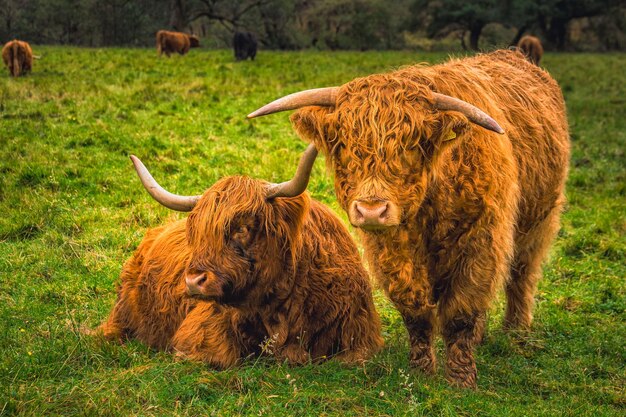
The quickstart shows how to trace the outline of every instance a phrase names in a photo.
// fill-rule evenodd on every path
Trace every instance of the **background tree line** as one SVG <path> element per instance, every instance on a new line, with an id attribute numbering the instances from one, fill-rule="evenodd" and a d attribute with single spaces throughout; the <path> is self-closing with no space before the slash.
<path id="1" fill-rule="evenodd" d="M 534 33 L 542 38 L 549 50 L 626 50 L 626 5 L 623 0 L 239 0 L 0 0 L 0 42 L 20 38 L 36 44 L 69 44 L 91 46 L 153 45 L 155 31 L 166 28 L 196 33 L 202 37 L 204 47 L 229 47 L 235 30 L 244 30 L 254 32 L 262 46 L 269 49 L 390 49 L 411 48 L 432 50 L 461 48 L 474 49 L 515 44 L 524 33 Z"/>

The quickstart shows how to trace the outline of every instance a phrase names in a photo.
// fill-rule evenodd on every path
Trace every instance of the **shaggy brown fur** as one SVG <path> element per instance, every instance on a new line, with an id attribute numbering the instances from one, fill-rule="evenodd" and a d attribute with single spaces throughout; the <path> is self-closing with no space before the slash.
<path id="1" fill-rule="evenodd" d="M 17 40 L 13 40 L 5 44 L 2 50 L 2 58 L 9 71 L 11 76 L 16 77 L 23 75 L 31 71 L 32 67 L 33 57 L 32 51 L 30 45 L 26 42 Z"/>
<path id="2" fill-rule="evenodd" d="M 536 37 L 528 35 L 521 38 L 517 46 L 520 50 L 533 64 L 538 65 L 543 55 L 544 51 L 543 47 L 540 40 Z"/>
<path id="3" fill-rule="evenodd" d="M 108 320 L 101 327 L 106 338 L 113 339 L 135 337 L 155 348 L 164 349 L 172 348 L 191 358 L 207 362 L 218 367 L 232 366 L 241 358 L 260 350 L 259 346 L 266 338 L 271 341 L 271 350 L 278 359 L 298 364 L 335 355 L 345 363 L 362 362 L 381 349 L 380 322 L 373 304 L 370 285 L 355 245 L 344 225 L 331 211 L 305 194 L 292 198 L 265 199 L 267 183 L 243 177 L 229 177 L 219 181 L 205 193 L 187 219 L 149 231 L 134 255 L 123 268 L 117 302 Z M 187 296 L 185 277 L 205 274 L 201 299 Z"/>
<path id="4" fill-rule="evenodd" d="M 194 35 L 189 35 L 184 33 L 161 30 L 156 33 L 156 42 L 158 54 L 160 57 L 164 52 L 168 57 L 173 53 L 179 53 L 180 55 L 184 55 L 188 52 L 190 48 L 199 47 L 200 45 L 198 37 Z"/>
<path id="5" fill-rule="evenodd" d="M 541 264 L 559 227 L 559 217 L 565 200 L 564 193 L 570 148 L 564 100 L 558 84 L 544 71 L 528 62 L 519 52 L 497 51 L 490 54 L 450 61 L 436 66 L 411 66 L 392 73 L 358 78 L 341 87 L 335 107 L 307 107 L 292 115 L 292 121 L 299 134 L 322 150 L 335 173 L 335 188 L 340 204 L 351 215 L 350 206 L 355 201 L 386 201 L 397 220 L 396 225 L 375 230 L 360 230 L 371 270 L 403 316 L 411 342 L 410 363 L 431 374 L 435 369 L 435 358 L 432 346 L 433 333 L 439 324 L 447 347 L 446 375 L 450 381 L 461 386 L 475 387 L 477 377 L 472 347 L 481 339 L 486 311 L 497 290 L 506 284 L 507 304 L 505 327 L 529 328 L 532 318 L 533 298 L 541 272 Z M 503 127 L 506 133 L 499 135 L 472 124 L 459 112 L 435 110 L 431 91 L 446 94 L 471 103 L 488 113 Z"/>

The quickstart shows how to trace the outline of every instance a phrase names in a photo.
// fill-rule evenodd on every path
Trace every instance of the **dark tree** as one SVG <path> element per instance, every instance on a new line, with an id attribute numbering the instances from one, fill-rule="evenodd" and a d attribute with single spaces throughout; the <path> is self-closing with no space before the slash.
<path id="1" fill-rule="evenodd" d="M 431 37 L 435 36 L 442 32 L 449 30 L 451 26 L 456 29 L 469 32 L 469 45 L 472 50 L 478 50 L 478 44 L 483 28 L 489 23 L 499 21 L 501 13 L 501 2 L 496 0 L 478 0 L 474 1 L 460 0 L 417 0 L 412 7 L 413 10 L 427 10 L 432 17 L 427 27 L 427 34 Z"/>
<path id="2" fill-rule="evenodd" d="M 626 42 L 626 0 L 105 0 L 0 0 L 0 43 L 18 37 L 33 43 L 70 44 L 97 46 L 122 45 L 153 45 L 155 32 L 163 28 L 189 32 L 191 28 L 202 34 L 208 46 L 224 47 L 232 43 L 234 32 L 254 32 L 260 44 L 271 49 L 295 49 L 313 47 L 321 49 L 399 49 L 405 47 L 405 40 L 421 36 L 442 37 L 456 32 L 464 47 L 478 49 L 484 27 L 491 22 L 515 29 L 513 44 L 524 34 L 529 32 L 540 36 L 548 48 L 559 49 L 581 46 L 569 45 L 573 19 L 590 18 L 585 30 L 595 33 L 594 48 L 623 49 Z"/>
<path id="3" fill-rule="evenodd" d="M 526 32 L 534 28 L 538 25 L 538 20 L 541 12 L 546 9 L 546 1 L 540 0 L 504 0 L 501 4 L 501 11 L 502 13 L 500 21 L 507 26 L 513 27 L 517 29 L 514 38 L 511 40 L 510 45 L 517 45 L 519 41 Z"/>
<path id="4" fill-rule="evenodd" d="M 604 15 L 609 15 L 618 10 L 619 0 L 504 0 L 502 4 L 502 14 L 500 22 L 518 29 L 511 44 L 516 45 L 521 37 L 529 30 L 541 32 L 548 45 L 558 50 L 567 49 L 568 31 L 568 25 L 574 19 Z"/>
<path id="5" fill-rule="evenodd" d="M 276 0 L 244 0 L 240 1 L 224 0 L 199 0 L 200 5 L 190 13 L 189 20 L 190 23 L 201 18 L 205 18 L 212 21 L 216 21 L 223 25 L 228 30 L 233 33 L 239 29 L 245 27 L 244 19 L 254 12 L 258 13 L 258 9 L 275 1 Z"/>
<path id="6" fill-rule="evenodd" d="M 546 40 L 557 49 L 561 50 L 567 48 L 567 28 L 570 21 L 578 18 L 598 16 L 604 14 L 609 14 L 620 5 L 624 8 L 624 4 L 618 0 L 548 0 L 540 6 L 538 21 L 539 24 L 546 37 Z"/>
<path id="7" fill-rule="evenodd" d="M 186 4 L 185 4 L 184 0 L 170 0 L 170 18 L 169 27 L 177 31 L 183 31 L 187 24 Z"/>
<path id="8" fill-rule="evenodd" d="M 262 41 L 267 47 L 279 49 L 283 50 L 288 49 L 296 49 L 301 43 L 301 33 L 296 27 L 298 21 L 296 16 L 301 16 L 301 12 L 305 7 L 307 0 L 276 0 L 272 2 L 259 7 L 259 11 L 262 24 L 262 31 L 265 37 Z"/>

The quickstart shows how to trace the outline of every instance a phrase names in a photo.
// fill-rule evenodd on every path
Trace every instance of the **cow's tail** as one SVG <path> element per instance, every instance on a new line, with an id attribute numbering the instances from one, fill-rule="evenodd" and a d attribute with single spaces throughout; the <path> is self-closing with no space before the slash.
<path id="1" fill-rule="evenodd" d="M 20 51 L 18 42 L 13 42 L 12 48 L 13 50 L 13 57 L 12 55 L 13 63 L 13 71 L 12 75 L 15 77 L 20 75 L 21 73 L 21 68 Z"/>
<path id="2" fill-rule="evenodd" d="M 539 52 L 537 44 L 533 41 L 530 45 L 528 53 L 531 60 L 533 64 L 538 65 L 538 58 Z"/>

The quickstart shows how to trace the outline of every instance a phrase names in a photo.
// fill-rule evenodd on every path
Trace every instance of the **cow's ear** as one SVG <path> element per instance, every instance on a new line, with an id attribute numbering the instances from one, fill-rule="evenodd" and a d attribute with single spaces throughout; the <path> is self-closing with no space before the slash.
<path id="1" fill-rule="evenodd" d="M 439 123 L 432 133 L 429 139 L 429 144 L 425 148 L 430 150 L 429 159 L 435 164 L 441 155 L 447 150 L 456 146 L 464 140 L 470 128 L 470 124 L 462 114 L 455 112 L 445 112 L 442 116 Z"/>
<path id="2" fill-rule="evenodd" d="M 324 151 L 327 149 L 326 139 L 328 136 L 328 125 L 323 121 L 329 110 L 323 107 L 308 107 L 299 110 L 292 114 L 290 118 L 292 125 L 299 136 L 309 143 L 314 143 L 317 149 Z"/>

